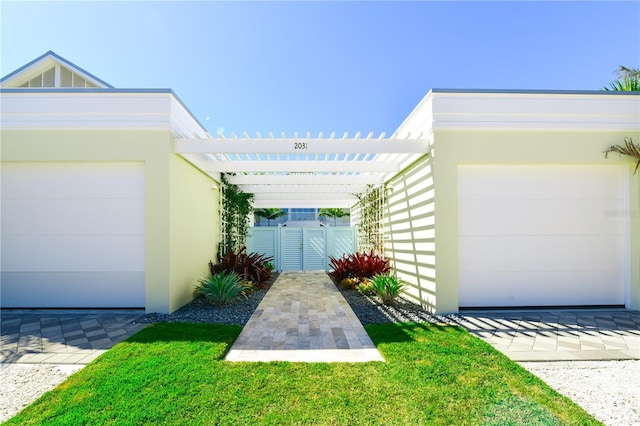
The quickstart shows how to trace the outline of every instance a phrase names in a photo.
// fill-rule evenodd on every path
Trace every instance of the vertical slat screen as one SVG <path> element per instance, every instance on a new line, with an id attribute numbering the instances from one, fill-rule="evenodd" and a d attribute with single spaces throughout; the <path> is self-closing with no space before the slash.
<path id="1" fill-rule="evenodd" d="M 423 307 L 435 309 L 436 284 L 435 263 L 435 199 L 432 164 L 432 156 L 427 156 L 388 183 L 389 190 L 385 220 L 386 229 L 385 238 L 385 254 L 391 258 L 397 276 L 409 284 L 409 290 L 406 296 L 421 304 Z"/>

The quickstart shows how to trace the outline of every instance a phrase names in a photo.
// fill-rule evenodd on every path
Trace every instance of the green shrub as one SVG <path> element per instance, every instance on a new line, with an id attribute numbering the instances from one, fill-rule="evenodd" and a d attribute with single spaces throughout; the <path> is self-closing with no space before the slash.
<path id="1" fill-rule="evenodd" d="M 241 279 L 239 275 L 234 272 L 228 272 L 224 271 L 216 274 L 209 274 L 204 278 L 198 281 L 195 290 L 196 295 L 201 295 L 214 305 L 223 305 L 232 301 L 241 295 L 245 295 L 245 292 L 249 291 L 250 287 Z"/>
<path id="2" fill-rule="evenodd" d="M 264 268 L 265 268 L 271 273 L 275 270 L 275 266 L 270 262 L 267 262 L 263 264 Z"/>
<path id="3" fill-rule="evenodd" d="M 371 280 L 374 293 L 380 298 L 385 305 L 392 305 L 397 297 L 406 290 L 406 284 L 405 284 L 395 276 L 387 275 L 376 275 Z"/>

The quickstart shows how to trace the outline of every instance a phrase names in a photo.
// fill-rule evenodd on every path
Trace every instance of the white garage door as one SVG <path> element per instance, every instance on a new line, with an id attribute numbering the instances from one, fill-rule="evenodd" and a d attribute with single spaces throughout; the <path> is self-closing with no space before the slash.
<path id="1" fill-rule="evenodd" d="M 1 302 L 3 307 L 38 308 L 88 308 L 145 307 L 144 202 L 144 172 L 142 164 L 84 163 L 3 163 L 1 174 L 2 203 L 1 210 L 2 237 L 1 248 Z"/>
<path id="2" fill-rule="evenodd" d="M 628 204 L 626 195 L 628 186 L 628 170 L 621 166 L 459 166 L 458 171 L 459 283 L 459 307 L 569 306 L 592 305 L 624 305 L 628 262 Z"/>

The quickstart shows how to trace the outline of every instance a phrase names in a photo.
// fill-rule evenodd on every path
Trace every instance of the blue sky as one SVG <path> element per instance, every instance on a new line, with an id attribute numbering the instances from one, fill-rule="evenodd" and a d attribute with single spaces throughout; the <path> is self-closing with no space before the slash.
<path id="1" fill-rule="evenodd" d="M 255 133 L 304 132 L 393 132 L 420 100 L 432 88 L 598 90 L 615 78 L 614 70 L 620 65 L 640 68 L 640 2 L 479 2 L 203 2 L 1 2 L 0 75 L 5 75 L 50 49 L 118 88 L 172 88 L 202 124 L 213 134 L 218 130 Z"/>

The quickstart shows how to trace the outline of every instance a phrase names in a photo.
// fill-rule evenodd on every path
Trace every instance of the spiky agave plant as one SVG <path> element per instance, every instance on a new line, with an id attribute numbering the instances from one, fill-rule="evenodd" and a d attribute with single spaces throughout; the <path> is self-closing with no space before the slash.
<path id="1" fill-rule="evenodd" d="M 396 277 L 391 275 L 384 275 L 377 275 L 371 278 L 371 286 L 373 291 L 382 301 L 384 305 L 392 305 L 397 297 L 401 295 L 406 289 L 406 285 Z"/>
<path id="2" fill-rule="evenodd" d="M 621 155 L 625 155 L 638 160 L 635 167 L 634 172 L 634 176 L 640 166 L 640 144 L 634 144 L 631 138 L 624 138 L 624 146 L 618 145 L 613 145 L 608 148 L 604 152 L 606 159 L 610 153 L 617 153 Z"/>
<path id="3" fill-rule="evenodd" d="M 204 297 L 211 303 L 218 306 L 226 304 L 232 301 L 240 295 L 245 295 L 245 292 L 250 288 L 248 284 L 242 281 L 239 275 L 234 272 L 223 271 L 216 274 L 209 274 L 198 282 L 196 286 L 195 293 Z"/>

